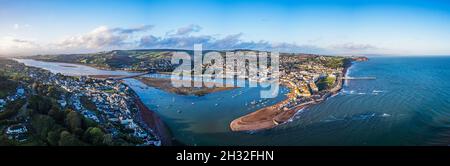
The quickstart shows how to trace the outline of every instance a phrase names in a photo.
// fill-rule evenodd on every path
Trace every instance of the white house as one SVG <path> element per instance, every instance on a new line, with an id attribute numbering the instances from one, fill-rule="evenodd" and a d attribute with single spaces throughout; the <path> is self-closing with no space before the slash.
<path id="1" fill-rule="evenodd" d="M 25 94 L 25 90 L 22 88 L 18 88 L 16 94 L 19 96 L 23 96 Z"/>
<path id="2" fill-rule="evenodd" d="M 13 125 L 7 128 L 6 134 L 10 135 L 19 134 L 23 134 L 27 132 L 28 131 L 26 127 L 27 126 L 25 126 L 21 124 L 16 124 L 18 125 Z"/>
<path id="3" fill-rule="evenodd" d="M 56 101 L 59 103 L 61 107 L 65 107 L 67 104 L 66 100 L 62 100 L 64 99 Z"/>
<path id="4" fill-rule="evenodd" d="M 0 99 L 0 109 L 4 107 L 6 103 L 7 102 L 3 99 Z"/>

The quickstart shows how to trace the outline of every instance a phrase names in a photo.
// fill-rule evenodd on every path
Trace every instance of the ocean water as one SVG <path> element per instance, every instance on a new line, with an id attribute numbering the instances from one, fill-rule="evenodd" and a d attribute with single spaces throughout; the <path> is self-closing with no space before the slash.
<path id="1" fill-rule="evenodd" d="M 347 74 L 352 77 L 375 76 L 375 80 L 347 80 L 341 92 L 321 103 L 299 111 L 291 121 L 269 130 L 248 132 L 231 132 L 228 125 L 234 119 L 268 105 L 273 104 L 284 99 L 287 92 L 287 88 L 281 88 L 279 97 L 263 101 L 259 97 L 260 88 L 242 88 L 209 94 L 201 97 L 191 96 L 182 96 L 169 93 L 147 86 L 133 79 L 124 80 L 129 85 L 134 89 L 148 107 L 158 113 L 168 125 L 177 140 L 188 145 L 296 145 L 300 146 L 317 145 L 367 145 L 371 146 L 384 145 L 450 145 L 450 57 L 370 57 L 370 61 L 354 63 Z M 39 64 L 54 72 L 58 71 L 64 66 Z M 248 105 L 252 101 L 261 101 L 258 105 Z M 70 71 L 66 67 L 65 72 Z"/>
<path id="2" fill-rule="evenodd" d="M 350 69 L 348 75 L 353 77 L 372 76 L 377 80 L 350 80 L 346 82 L 342 91 L 337 95 L 320 104 L 311 107 L 299 112 L 292 122 L 274 129 L 253 134 L 251 140 L 251 144 L 290 145 L 422 145 L 450 145 L 450 57 L 371 57 L 369 61 L 355 63 Z"/>
<path id="3" fill-rule="evenodd" d="M 176 102 L 182 112 L 178 114 L 170 109 L 156 107 L 154 103 L 169 102 L 171 97 L 154 98 L 163 91 L 156 94 L 140 93 L 146 97 L 146 102 L 151 109 L 157 110 L 166 120 L 178 140 L 189 145 L 329 145 L 437 145 L 450 145 L 450 57 L 372 57 L 366 62 L 356 62 L 349 70 L 348 75 L 353 77 L 366 76 L 376 77 L 376 80 L 349 80 L 345 82 L 343 90 L 338 94 L 319 104 L 300 111 L 290 122 L 269 130 L 249 132 L 231 132 L 228 127 L 230 121 L 242 115 L 256 110 L 256 108 L 249 109 L 241 103 L 257 98 L 256 92 L 246 89 L 244 97 L 233 100 L 227 98 L 238 91 L 222 92 L 201 97 L 186 97 L 175 95 Z M 224 106 L 215 107 L 211 106 L 217 98 L 225 98 Z M 199 103 L 193 107 L 190 102 Z M 272 103 L 282 99 L 275 99 Z"/>
<path id="4" fill-rule="evenodd" d="M 232 133 L 229 127 L 230 122 L 236 118 L 255 111 L 264 107 L 275 104 L 285 99 L 285 95 L 290 91 L 285 87 L 280 87 L 279 95 L 275 98 L 265 99 L 260 98 L 261 87 L 247 88 L 238 88 L 230 90 L 217 92 L 201 96 L 186 96 L 169 93 L 146 85 L 134 79 L 126 79 L 125 83 L 129 85 L 140 97 L 143 102 L 149 109 L 157 112 L 168 126 L 177 140 L 188 145 L 215 145 L 230 144 L 225 141 L 228 139 L 235 141 L 252 134 L 244 133 Z"/>

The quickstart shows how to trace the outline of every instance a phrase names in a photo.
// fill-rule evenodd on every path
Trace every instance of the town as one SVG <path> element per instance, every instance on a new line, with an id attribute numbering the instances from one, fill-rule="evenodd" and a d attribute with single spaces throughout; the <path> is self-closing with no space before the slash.
<path id="1" fill-rule="evenodd" d="M 288 110 L 298 106 L 299 102 L 301 104 L 320 101 L 329 95 L 328 92 L 335 92 L 340 89 L 342 76 L 346 69 L 343 69 L 350 65 L 351 61 L 343 57 L 310 56 L 283 56 L 280 61 L 281 70 L 280 79 L 281 83 L 291 88 L 290 101 L 283 105 L 281 109 Z"/>
<path id="2" fill-rule="evenodd" d="M 153 127 L 154 123 L 143 120 L 142 113 L 146 108 L 132 89 L 118 79 L 90 76 L 67 76 L 60 74 L 54 74 L 49 71 L 24 65 L 11 60 L 4 60 L 3 69 L 8 76 L 17 79 L 19 83 L 6 95 L 4 99 L 0 98 L 0 109 L 5 110 L 15 100 L 22 99 L 27 102 L 19 103 L 15 108 L 33 108 L 28 98 L 41 94 L 51 97 L 53 101 L 61 112 L 69 112 L 66 110 L 72 110 L 92 122 L 98 124 L 98 129 L 114 138 L 124 138 L 130 141 L 135 145 L 143 145 L 162 146 L 161 136 L 160 130 Z M 360 57 L 326 56 L 321 55 L 281 53 L 279 57 L 269 57 L 268 61 L 279 60 L 279 78 L 280 84 L 288 88 L 289 92 L 286 99 L 274 105 L 265 107 L 251 115 L 255 116 L 254 121 L 248 122 L 239 121 L 242 117 L 230 123 L 231 130 L 235 131 L 265 129 L 273 127 L 288 120 L 300 109 L 311 104 L 319 103 L 340 90 L 342 86 L 342 80 L 347 69 L 353 61 L 364 61 L 368 58 Z M 233 64 L 226 63 L 218 66 L 206 62 L 201 67 L 202 74 L 209 68 L 218 68 L 223 67 L 225 73 L 237 74 L 237 76 L 243 76 L 251 82 L 263 82 L 268 80 L 254 74 L 255 67 L 244 61 L 237 64 L 245 66 L 245 70 L 233 71 Z M 9 123 L 3 130 L 8 139 L 21 142 L 27 140 L 26 134 L 32 132 L 29 126 L 33 126 L 30 118 Z M 146 61 L 142 63 L 149 63 L 153 70 L 162 74 L 175 68 L 176 64 L 157 65 L 161 59 L 154 61 Z M 146 67 L 142 65 L 139 69 L 133 68 L 134 64 L 120 64 L 120 68 L 135 71 L 143 71 Z M 250 51 L 241 51 L 238 58 L 249 58 L 249 56 L 256 56 L 256 52 Z M 273 65 L 258 71 L 273 74 Z M 52 61 L 58 61 L 66 56 L 51 56 Z M 43 114 L 55 114 L 52 107 L 50 112 L 45 110 Z M 117 51 L 112 51 L 112 58 L 117 58 Z M 160 55 L 164 53 L 150 52 L 150 54 Z M 250 105 L 256 105 L 258 101 L 252 101 Z M 38 105 L 34 108 L 38 110 L 43 106 Z M 65 121 L 64 126 L 72 126 Z M 170 57 L 158 57 L 164 59 L 170 59 Z M 73 129 L 72 133 L 81 133 Z M 81 139 L 84 134 L 78 134 Z M 26 111 L 19 111 L 19 115 Z M 224 57 L 224 52 L 219 53 Z M 0 112 L 0 117 L 5 113 Z M 220 88 L 216 84 L 214 88 Z M 142 51 L 138 54 L 147 53 Z"/>
<path id="3" fill-rule="evenodd" d="M 2 59 L 2 68 L 12 72 L 19 72 L 25 79 L 21 78 L 15 92 L 0 100 L 0 115 L 7 113 L 7 107 L 17 100 L 22 99 L 30 98 L 30 96 L 37 95 L 38 86 L 44 87 L 48 85 L 50 96 L 54 97 L 59 106 L 58 110 L 72 109 L 81 115 L 85 118 L 98 124 L 104 132 L 110 134 L 113 139 L 125 134 L 136 142 L 136 145 L 145 145 L 160 146 L 161 142 L 158 137 L 149 126 L 142 121 L 138 113 L 139 111 L 134 101 L 137 96 L 124 84 L 119 81 L 111 80 L 101 80 L 89 78 L 84 76 L 78 77 L 65 76 L 60 74 L 54 74 L 45 70 L 32 67 L 28 67 L 10 60 L 6 60 Z M 14 139 L 19 142 L 25 142 L 27 139 L 26 134 L 31 131 L 28 128 L 33 125 L 30 121 L 30 118 L 25 118 L 17 123 L 8 125 L 4 131 L 8 139 Z M 31 103 L 27 102 L 23 107 L 30 107 Z"/>
<path id="4" fill-rule="evenodd" d="M 295 55 L 289 54 L 280 55 L 280 72 L 279 76 L 280 83 L 290 89 L 286 99 L 274 105 L 263 108 L 234 120 L 229 124 L 232 131 L 249 131 L 267 129 L 272 128 L 289 120 L 300 110 L 310 105 L 319 103 L 328 97 L 338 92 L 342 87 L 342 81 L 347 70 L 351 65 L 353 61 L 365 61 L 368 59 L 364 57 L 351 57 L 329 56 L 324 56 L 305 54 Z"/>

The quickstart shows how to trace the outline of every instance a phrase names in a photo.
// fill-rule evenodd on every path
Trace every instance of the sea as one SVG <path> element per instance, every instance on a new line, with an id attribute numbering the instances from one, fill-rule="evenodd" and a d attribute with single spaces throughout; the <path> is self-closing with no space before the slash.
<path id="1" fill-rule="evenodd" d="M 128 79 L 124 80 L 141 98 L 149 109 L 158 113 L 170 129 L 176 140 L 184 144 L 193 146 L 214 145 L 220 146 L 235 145 L 250 145 L 309 146 L 411 146 L 450 145 L 450 56 L 370 56 L 369 61 L 361 62 L 356 62 L 348 69 L 347 76 L 352 77 L 375 77 L 375 80 L 346 80 L 341 91 L 323 102 L 298 111 L 296 115 L 288 122 L 271 129 L 260 131 L 232 132 L 229 127 L 229 123 L 236 118 L 283 100 L 288 92 L 287 88 L 281 87 L 278 97 L 266 99 L 260 97 L 261 87 L 247 87 L 213 93 L 202 96 L 185 96 L 169 93 L 146 85 L 134 79 Z M 100 74 L 112 74 L 123 75 L 122 71 L 106 71 L 80 65 L 28 60 L 18 60 L 30 66 L 40 67 L 55 72 L 62 72 L 67 75 Z M 161 77 L 157 75 L 148 75 L 152 77 Z"/>

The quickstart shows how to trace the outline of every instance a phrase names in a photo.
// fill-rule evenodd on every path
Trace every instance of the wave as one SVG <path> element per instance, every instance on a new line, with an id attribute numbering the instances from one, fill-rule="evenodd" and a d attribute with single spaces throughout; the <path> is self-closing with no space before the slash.
<path id="1" fill-rule="evenodd" d="M 365 91 L 361 92 L 360 90 L 360 92 L 353 90 L 343 90 L 339 93 L 341 94 L 348 95 L 366 95 L 368 93 L 375 94 L 373 95 L 378 95 L 380 93 L 386 92 L 382 90 L 374 90 L 370 92 L 371 91 L 367 92 L 363 92 Z"/>
<path id="2" fill-rule="evenodd" d="M 376 116 L 376 113 L 366 113 L 357 115 L 351 117 L 351 120 L 365 120 Z"/>
<path id="3" fill-rule="evenodd" d="M 366 120 L 378 117 L 388 117 L 392 115 L 385 113 L 383 113 L 383 114 L 371 112 L 367 112 L 367 113 L 358 114 L 349 116 L 345 116 L 341 118 L 339 118 L 333 115 L 328 116 L 328 118 L 320 121 L 325 123 L 329 122 L 342 121 L 355 121 Z"/>

